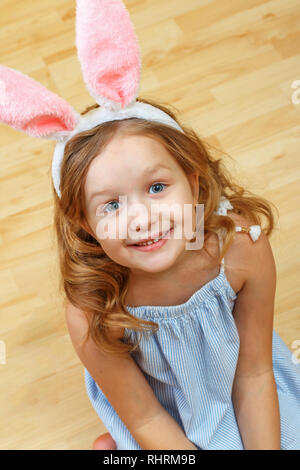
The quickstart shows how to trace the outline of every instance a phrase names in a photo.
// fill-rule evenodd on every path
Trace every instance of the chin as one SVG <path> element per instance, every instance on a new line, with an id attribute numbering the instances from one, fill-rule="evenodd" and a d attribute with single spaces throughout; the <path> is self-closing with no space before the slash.
<path id="1" fill-rule="evenodd" d="M 150 259 L 143 262 L 141 262 L 139 266 L 132 266 L 132 269 L 136 268 L 145 271 L 143 272 L 154 273 L 161 273 L 170 269 L 174 267 L 175 266 L 177 257 L 173 254 L 172 257 L 166 257 L 162 255 L 162 256 L 155 259 L 151 260 Z"/>

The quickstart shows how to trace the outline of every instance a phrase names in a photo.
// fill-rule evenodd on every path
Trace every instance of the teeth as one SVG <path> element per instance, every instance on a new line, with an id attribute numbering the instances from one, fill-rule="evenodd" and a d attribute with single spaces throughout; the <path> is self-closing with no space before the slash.
<path id="1" fill-rule="evenodd" d="M 152 244 L 158 241 L 160 238 L 156 238 L 158 239 L 154 239 L 153 241 L 150 241 L 138 244 L 140 246 L 144 246 Z"/>
<path id="2" fill-rule="evenodd" d="M 154 241 L 150 241 L 138 244 L 138 246 L 143 246 L 150 245 L 158 241 L 159 240 L 169 232 L 165 232 L 161 237 L 154 239 L 152 240 Z"/>

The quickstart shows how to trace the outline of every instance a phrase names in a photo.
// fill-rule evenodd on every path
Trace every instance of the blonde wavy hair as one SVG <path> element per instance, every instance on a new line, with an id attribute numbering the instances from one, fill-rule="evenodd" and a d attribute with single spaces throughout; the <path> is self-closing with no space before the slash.
<path id="1" fill-rule="evenodd" d="M 164 124 L 135 118 L 103 123 L 90 130 L 77 134 L 66 144 L 61 170 L 60 186 L 62 197 L 59 198 L 52 183 L 54 202 L 54 228 L 58 250 L 58 258 L 60 274 L 59 289 L 68 301 L 86 314 L 89 325 L 86 341 L 90 335 L 99 349 L 107 353 L 121 356 L 136 349 L 139 343 L 133 344 L 114 338 L 109 332 L 110 327 L 127 328 L 135 330 L 141 334 L 145 330 L 156 332 L 159 328 L 157 323 L 140 319 L 131 315 L 126 308 L 124 301 L 128 288 L 129 268 L 119 265 L 107 256 L 96 239 L 82 227 L 83 222 L 88 225 L 85 214 L 84 191 L 85 178 L 91 162 L 109 142 L 119 130 L 128 134 L 149 136 L 162 144 L 178 162 L 186 174 L 197 173 L 199 177 L 199 188 L 198 203 L 204 205 L 204 247 L 208 236 L 220 229 L 223 237 L 223 247 L 216 264 L 220 264 L 221 260 L 226 253 L 235 235 L 235 224 L 229 216 L 220 216 L 214 213 L 222 196 L 226 197 L 233 205 L 233 211 L 244 216 L 252 223 L 261 225 L 264 233 L 269 237 L 275 227 L 273 209 L 277 210 L 276 206 L 262 197 L 258 197 L 238 184 L 226 168 L 221 159 L 213 157 L 214 147 L 202 141 L 192 129 L 182 125 L 169 105 L 158 103 L 152 100 L 138 98 L 137 101 L 152 104 L 171 116 L 183 129 L 184 133 Z M 86 109 L 82 115 L 99 106 L 97 104 Z M 261 216 L 266 217 L 266 227 L 262 226 Z"/>

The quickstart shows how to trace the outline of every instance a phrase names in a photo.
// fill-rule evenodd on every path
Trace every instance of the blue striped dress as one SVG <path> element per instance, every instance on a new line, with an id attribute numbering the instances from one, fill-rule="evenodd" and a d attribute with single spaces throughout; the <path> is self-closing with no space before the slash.
<path id="1" fill-rule="evenodd" d="M 200 288 L 184 304 L 168 306 L 149 306 L 127 307 L 130 313 L 140 318 L 155 321 L 160 327 L 156 333 L 143 333 L 139 347 L 132 355 L 162 405 L 183 429 L 188 439 L 194 443 L 199 450 L 226 449 L 244 449 L 233 406 L 231 394 L 239 352 L 239 336 L 232 313 L 237 294 L 233 290 L 226 277 L 223 257 L 219 274 L 212 280 Z M 280 410 L 281 450 L 300 449 L 300 364 L 278 334 L 273 329 L 272 358 Z M 86 368 L 84 372 L 87 394 L 96 412 L 116 443 L 118 450 L 131 449 L 142 450 L 134 439 Z M 123 340 L 137 341 L 137 333 L 133 330 L 125 329 Z M 219 237 L 221 250 L 221 237 Z"/>

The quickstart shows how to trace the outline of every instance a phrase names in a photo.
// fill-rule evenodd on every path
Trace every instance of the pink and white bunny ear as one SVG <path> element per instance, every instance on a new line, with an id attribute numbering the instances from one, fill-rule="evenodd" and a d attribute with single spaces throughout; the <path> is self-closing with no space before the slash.
<path id="1" fill-rule="evenodd" d="M 16 129 L 24 132 L 32 136 L 60 141 L 65 140 L 75 128 L 79 120 L 80 114 L 75 111 L 66 101 L 26 75 L 16 70 L 0 65 L 0 121 Z"/>
<path id="2" fill-rule="evenodd" d="M 131 102 L 135 101 L 139 91 L 141 62 L 139 46 L 129 14 L 121 0 L 77 0 L 76 25 L 76 44 L 84 80 L 90 94 L 98 104 L 107 109 L 114 111 L 127 107 Z"/>

